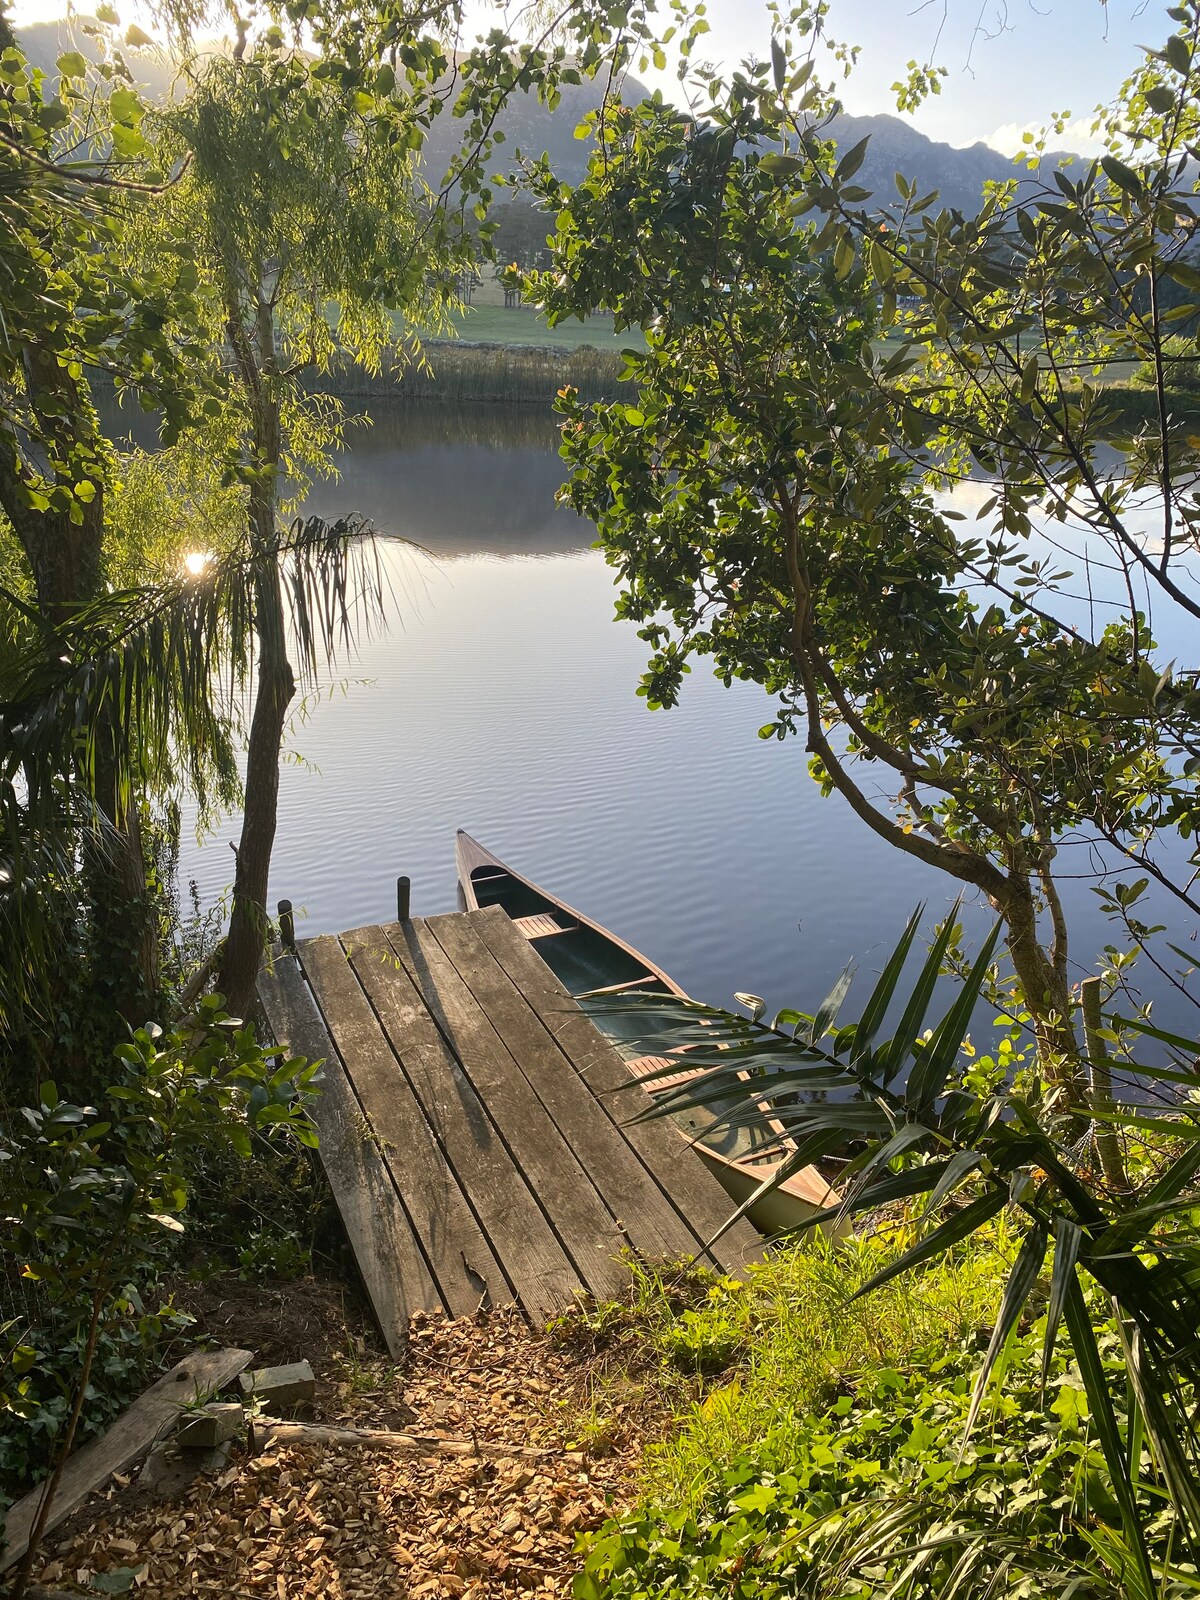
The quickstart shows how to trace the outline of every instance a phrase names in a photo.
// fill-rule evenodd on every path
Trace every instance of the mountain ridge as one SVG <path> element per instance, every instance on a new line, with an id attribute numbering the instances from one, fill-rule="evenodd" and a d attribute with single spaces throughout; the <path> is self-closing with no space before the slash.
<path id="1" fill-rule="evenodd" d="M 838 146 L 848 147 L 869 136 L 867 154 L 855 180 L 888 204 L 895 196 L 894 174 L 915 181 L 921 195 L 936 190 L 943 205 L 966 213 L 977 208 L 986 182 L 1029 178 L 1029 171 L 981 140 L 963 148 L 931 139 L 903 118 L 888 112 L 859 115 L 839 111 L 829 129 Z M 505 136 L 504 152 L 520 148 L 528 157 L 548 153 L 557 172 L 567 182 L 578 182 L 589 156 L 588 142 L 575 139 L 575 128 L 585 115 L 598 107 L 602 90 L 596 81 L 564 86 L 560 105 L 551 113 L 530 94 L 515 98 L 497 123 Z M 94 54 L 75 24 L 87 19 L 78 18 L 68 21 L 37 23 L 17 30 L 19 40 L 33 63 L 52 75 L 57 55 L 66 47 Z M 153 98 L 169 93 L 174 69 L 169 61 L 140 52 L 126 58 L 143 91 Z M 424 155 L 430 168 L 448 164 L 457 142 L 448 116 L 434 121 Z M 648 92 L 637 79 L 627 78 L 621 96 L 631 103 Z M 1054 167 L 1076 158 L 1063 151 L 1043 158 L 1043 166 Z"/>

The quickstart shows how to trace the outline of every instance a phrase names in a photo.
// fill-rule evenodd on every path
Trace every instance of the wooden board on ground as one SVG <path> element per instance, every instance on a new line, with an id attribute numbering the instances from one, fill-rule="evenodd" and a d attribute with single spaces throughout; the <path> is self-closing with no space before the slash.
<path id="1" fill-rule="evenodd" d="M 352 1082 L 395 1189 L 419 1239 L 423 1241 L 430 1271 L 452 1316 L 473 1314 L 485 1297 L 502 1304 L 512 1298 L 502 1270 L 384 1034 L 376 1014 L 338 940 L 328 937 L 304 941 L 299 952 L 332 1038 Z"/>
<path id="2" fill-rule="evenodd" d="M 476 914 L 428 918 L 425 924 L 455 964 L 567 1144 L 577 1153 L 590 1181 L 636 1251 L 645 1259 L 666 1259 L 694 1251 L 695 1235 L 681 1218 L 625 1136 L 592 1093 L 580 1094 L 578 1075 L 556 1040 L 546 1029 L 532 1003 L 498 961 L 482 937 L 481 919 Z"/>
<path id="3" fill-rule="evenodd" d="M 458 966 L 449 958 L 423 918 L 393 927 L 392 947 L 413 977 L 419 981 L 427 1004 L 443 1033 L 453 1039 L 454 1050 L 512 1152 L 512 1159 L 528 1180 L 576 1271 L 575 1290 L 582 1286 L 600 1298 L 610 1298 L 624 1286 L 624 1271 L 618 1259 L 627 1241 L 590 1182 L 580 1157 L 562 1136 L 536 1095 Z M 551 1305 L 529 1309 L 551 1310 Z"/>
<path id="4" fill-rule="evenodd" d="M 409 1318 L 415 1310 L 441 1310 L 443 1303 L 410 1220 L 401 1203 L 374 1139 L 370 1136 L 363 1111 L 296 959 L 279 953 L 260 975 L 258 991 L 276 1040 L 296 1054 L 325 1062 L 321 1087 L 313 1113 L 320 1141 L 320 1156 L 385 1343 L 393 1359 L 400 1359 L 406 1344 Z"/>
<path id="5" fill-rule="evenodd" d="M 342 935 L 356 975 L 365 989 L 393 1051 L 467 1197 L 490 1238 L 522 1303 L 532 1308 L 568 1304 L 579 1282 L 576 1273 L 506 1143 L 382 929 L 372 926 Z"/>
<path id="6" fill-rule="evenodd" d="M 237 1349 L 198 1352 L 186 1358 L 149 1388 L 102 1434 L 79 1449 L 68 1460 L 46 1523 L 45 1533 L 61 1524 L 116 1472 L 120 1472 L 155 1443 L 174 1424 L 183 1405 L 221 1391 L 251 1361 L 253 1352 Z M 10 1508 L 4 1520 L 6 1545 L 0 1559 L 0 1571 L 9 1567 L 25 1555 L 42 1496 L 42 1486 L 37 1487 Z"/>

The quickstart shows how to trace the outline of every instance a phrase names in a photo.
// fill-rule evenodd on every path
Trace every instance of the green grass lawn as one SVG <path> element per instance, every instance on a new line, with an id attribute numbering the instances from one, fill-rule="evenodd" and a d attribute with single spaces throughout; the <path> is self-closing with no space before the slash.
<path id="1" fill-rule="evenodd" d="M 624 348 L 642 348 L 644 342 L 639 331 L 632 330 L 620 335 L 614 334 L 611 317 L 596 316 L 583 323 L 573 320 L 551 330 L 535 309 L 523 307 L 507 311 L 501 306 L 483 304 L 470 307 L 456 320 L 459 337 L 467 341 L 499 345 L 534 346 L 575 349 L 583 345 L 593 346 L 601 350 L 618 352 Z"/>

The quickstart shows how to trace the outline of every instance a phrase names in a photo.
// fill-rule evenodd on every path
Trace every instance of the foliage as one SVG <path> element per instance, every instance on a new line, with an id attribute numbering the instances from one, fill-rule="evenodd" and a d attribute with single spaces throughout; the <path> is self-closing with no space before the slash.
<path id="1" fill-rule="evenodd" d="M 68 1421 L 85 1350 L 90 1301 L 86 1295 L 48 1310 L 30 1284 L 5 1284 L 6 1304 L 20 1312 L 20 1321 L 4 1325 L 5 1355 L 9 1362 L 8 1384 L 0 1419 L 0 1501 L 9 1502 L 45 1476 Z M 136 1282 L 124 1283 L 114 1293 L 96 1343 L 86 1405 L 75 1434 L 79 1443 L 104 1431 L 153 1378 L 172 1342 L 185 1336 L 192 1319 L 174 1306 L 156 1281 L 162 1262 L 154 1258 L 139 1267 Z M 14 1354 L 7 1343 L 19 1327 L 21 1343 Z"/>
<path id="2" fill-rule="evenodd" d="M 899 174 L 894 195 L 873 196 L 859 181 L 868 144 L 837 150 L 826 134 L 836 105 L 814 69 L 824 12 L 815 3 L 777 14 L 772 56 L 725 77 L 696 67 L 689 113 L 656 99 L 602 108 L 594 120 L 597 149 L 586 178 L 571 189 L 542 169 L 528 180 L 557 221 L 554 271 L 528 281 L 553 324 L 599 308 L 646 334 L 648 350 L 625 357 L 637 393 L 626 402 L 587 406 L 569 392 L 561 401 L 569 503 L 594 519 L 622 589 L 617 615 L 634 622 L 653 653 L 640 690 L 651 707 L 672 706 L 695 657 L 708 658 L 720 679 L 757 681 L 775 702 L 764 736 L 803 738 L 814 778 L 891 844 L 984 893 L 1004 918 L 1008 949 L 1049 1070 L 1071 1078 L 1080 1047 L 1071 1024 L 1069 926 L 1055 880 L 1065 839 L 1102 841 L 1155 876 L 1190 919 L 1200 910 L 1169 857 L 1190 849 L 1196 822 L 1192 769 L 1200 702 L 1194 681 L 1160 656 L 1146 619 L 1187 621 L 1200 610 L 1190 569 L 1200 437 L 1164 403 L 1131 435 L 1091 369 L 1163 350 L 1174 321 L 1145 305 L 1168 280 L 1184 293 L 1169 318 L 1195 314 L 1189 244 L 1195 221 L 1194 168 L 1181 154 L 1195 110 L 1191 62 L 1200 12 L 1181 6 L 1175 39 L 1128 88 L 1109 120 L 1113 140 L 1132 139 L 1137 172 L 1113 154 L 1078 176 L 993 187 L 974 217 L 943 209 Z M 937 495 L 974 472 L 996 480 L 971 529 Z M 1078 603 L 1079 567 L 1103 564 L 1115 575 L 1095 604 Z"/>
<path id="3" fill-rule="evenodd" d="M 970 1439 L 959 1451 L 981 1352 L 976 1330 L 1006 1273 L 1005 1234 L 950 1251 L 917 1282 L 894 1279 L 862 1301 L 846 1297 L 897 1257 L 912 1223 L 860 1240 L 783 1250 L 744 1284 L 717 1283 L 701 1306 L 672 1312 L 662 1296 L 646 1298 L 647 1336 L 660 1351 L 672 1350 L 672 1328 L 682 1319 L 714 1346 L 750 1332 L 742 1359 L 693 1398 L 682 1399 L 667 1439 L 650 1447 L 639 1505 L 587 1540 L 576 1596 L 702 1595 L 725 1589 L 742 1597 L 793 1595 L 838 1597 L 896 1594 L 1064 1594 L 1083 1578 L 1095 1594 L 1109 1589 L 1089 1539 L 1117 1518 L 1078 1369 L 1057 1355 L 1043 1391 L 1040 1320 L 1036 1316 L 1009 1344 L 1003 1379 Z M 1170 1553 L 1168 1523 L 1148 1486 L 1141 1505 L 1160 1555 Z M 1101 1335 L 1106 1371 L 1115 1379 L 1122 1370 L 1118 1339 L 1111 1327 Z"/>
<path id="4" fill-rule="evenodd" d="M 642 1009 L 659 1047 L 688 1048 L 701 1075 L 659 1096 L 649 1116 L 705 1105 L 730 1126 L 769 1111 L 781 1126 L 779 1166 L 760 1186 L 763 1194 L 799 1168 L 851 1147 L 838 1201 L 806 1226 L 874 1213 L 897 1200 L 927 1197 L 915 1237 L 903 1253 L 856 1290 L 860 1295 L 932 1260 L 1008 1213 L 1021 1238 L 967 1413 L 969 1435 L 1044 1270 L 1053 1261 L 1044 1331 L 1044 1371 L 1048 1377 L 1060 1332 L 1069 1336 L 1135 1574 L 1148 1590 L 1154 1586 L 1136 1483 L 1143 1439 L 1153 1456 L 1156 1480 L 1174 1508 L 1181 1540 L 1193 1552 L 1200 1543 L 1192 1399 L 1200 1374 L 1195 1343 L 1199 1148 L 1193 1044 L 1136 1020 L 1123 1026 L 1169 1047 L 1173 1065 L 1135 1067 L 1143 1081 L 1167 1092 L 1192 1090 L 1165 1115 L 1144 1107 L 1114 1108 L 1106 1093 L 1081 1104 L 1032 1065 L 1017 1067 L 1010 1041 L 1025 1019 L 1004 1017 L 1009 1052 L 960 1065 L 999 931 L 996 927 L 944 1015 L 933 1027 L 926 1023 L 954 929 L 952 917 L 944 924 L 903 1000 L 899 986 L 920 919 L 914 915 L 855 1023 L 838 1022 L 851 982 L 848 972 L 816 1012 L 783 1011 L 767 1024 L 756 1001 L 747 1018 L 681 999 L 647 999 Z M 1128 1427 L 1122 1430 L 1098 1339 L 1095 1296 L 1101 1291 L 1112 1307 L 1131 1398 Z M 1099 1133 L 1110 1128 L 1151 1144 L 1126 1187 L 1106 1181 L 1098 1160 Z"/>
<path id="5" fill-rule="evenodd" d="M 66 1101 L 52 1082 L 43 1083 L 37 1105 L 25 1106 L 0 1137 L 0 1167 L 7 1260 L 21 1265 L 16 1285 L 30 1297 L 5 1326 L 3 1410 L 9 1451 L 36 1456 L 36 1439 L 53 1464 L 43 1517 L 88 1404 L 96 1361 L 120 1350 L 140 1279 L 144 1284 L 183 1230 L 192 1172 L 200 1153 L 226 1146 L 243 1157 L 251 1155 L 254 1137 L 288 1136 L 310 1146 L 316 1139 L 306 1110 L 317 1065 L 261 1048 L 251 1030 L 226 1015 L 214 995 L 169 1033 L 149 1024 L 117 1051 L 119 1074 L 96 1107 Z M 71 1350 L 77 1355 L 66 1376 L 65 1400 L 54 1403 L 55 1380 Z M 138 1328 L 139 1340 L 161 1331 L 144 1321 Z M 31 1554 L 17 1577 L 17 1593 L 28 1578 Z"/>

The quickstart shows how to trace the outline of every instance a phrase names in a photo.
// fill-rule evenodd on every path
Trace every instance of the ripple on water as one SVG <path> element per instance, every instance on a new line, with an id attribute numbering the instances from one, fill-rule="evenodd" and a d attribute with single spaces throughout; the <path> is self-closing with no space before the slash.
<path id="1" fill-rule="evenodd" d="M 309 766 L 290 763 L 283 769 L 271 895 L 292 898 L 304 933 L 335 931 L 393 915 L 396 875 L 410 874 L 418 913 L 455 908 L 454 830 L 465 826 L 502 857 L 642 948 L 693 993 L 719 1002 L 748 987 L 776 1002 L 815 1006 L 850 956 L 875 969 L 918 900 L 940 914 L 954 897 L 951 881 L 877 840 L 837 797 L 823 799 L 809 778 L 801 741 L 759 741 L 755 733 L 771 712 L 761 690 L 741 683 L 727 690 L 696 666 L 676 711 L 652 715 L 635 693 L 647 651 L 631 627 L 612 622 L 613 578 L 576 518 L 547 508 L 560 469 L 552 447 L 520 432 L 509 449 L 495 441 L 495 419 L 487 442 L 442 448 L 422 437 L 410 446 L 393 420 L 357 438 L 338 486 L 322 486 L 311 507 L 325 514 L 366 511 L 402 530 L 440 555 L 419 569 L 393 547 L 385 552 L 399 613 L 387 635 L 367 641 L 336 677 L 350 686 L 314 700 L 293 731 L 292 748 Z M 232 880 L 232 819 L 197 849 L 185 835 L 182 868 L 211 900 Z M 1107 935 L 1084 884 L 1067 885 L 1072 910 L 1100 944 Z"/>

